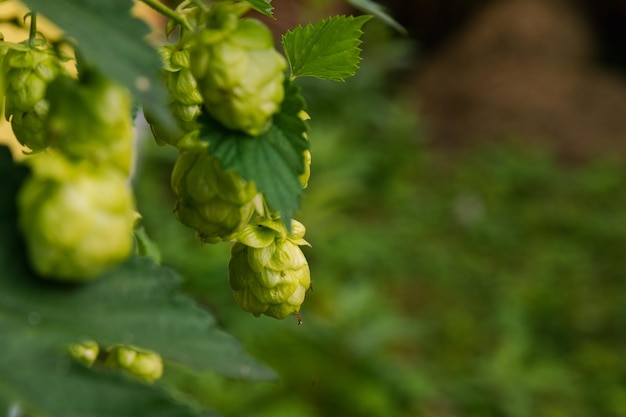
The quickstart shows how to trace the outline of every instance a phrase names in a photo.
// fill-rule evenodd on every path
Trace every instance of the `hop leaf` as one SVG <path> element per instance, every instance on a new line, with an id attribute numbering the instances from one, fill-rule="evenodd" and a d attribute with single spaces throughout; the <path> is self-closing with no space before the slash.
<path id="1" fill-rule="evenodd" d="M 308 76 L 337 81 L 343 81 L 356 73 L 360 60 L 361 26 L 372 18 L 366 15 L 357 17 L 347 16 L 338 16 L 327 19 L 315 25 L 310 24 L 304 27 L 299 26 L 293 30 L 286 33 L 282 40 L 284 50 L 289 62 L 292 79 L 297 77 Z"/>
<path id="2" fill-rule="evenodd" d="M 273 8 L 271 4 L 271 0 L 246 0 L 251 6 L 252 8 L 268 17 L 273 17 Z"/>

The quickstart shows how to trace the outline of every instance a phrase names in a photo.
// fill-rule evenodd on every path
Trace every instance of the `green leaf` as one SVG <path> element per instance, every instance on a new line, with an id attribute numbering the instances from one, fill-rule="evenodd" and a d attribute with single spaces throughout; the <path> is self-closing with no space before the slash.
<path id="1" fill-rule="evenodd" d="M 299 207 L 299 199 L 303 191 L 298 176 L 304 172 L 304 161 L 303 152 L 309 147 L 304 135 L 307 129 L 306 124 L 298 115 L 304 108 L 304 102 L 296 85 L 291 82 L 285 82 L 285 98 L 281 106 L 281 110 L 273 119 L 273 126 L 266 132 L 254 138 L 240 131 L 226 129 L 220 124 L 206 115 L 202 116 L 201 138 L 209 142 L 211 154 L 218 158 L 226 169 L 232 169 L 239 173 L 245 180 L 254 182 L 259 191 L 263 193 L 269 206 L 280 213 L 285 224 L 289 225 L 293 214 Z"/>
<path id="2" fill-rule="evenodd" d="M 0 361 L 0 415 L 22 415 L 7 413 L 9 409 L 18 409 L 28 415 L 47 417 L 67 417 L 71 416 L 98 417 L 134 417 L 144 415 L 170 417 L 216 416 L 216 414 L 196 410 L 185 404 L 175 402 L 163 387 L 156 385 L 145 385 L 119 374 L 108 372 L 99 372 L 86 369 L 60 350 L 53 336 L 36 337 L 37 326 L 15 325 L 13 318 L 7 318 L 3 314 L 0 318 L 0 328 L 4 334 L 1 343 L 3 355 Z"/>
<path id="3" fill-rule="evenodd" d="M 249 3 L 253 9 L 259 12 L 268 17 L 273 17 L 273 8 L 271 5 L 271 1 L 273 0 L 244 0 Z"/>
<path id="4" fill-rule="evenodd" d="M 405 28 L 401 25 L 391 16 L 386 12 L 383 6 L 376 2 L 371 0 L 347 0 L 348 3 L 362 12 L 370 14 L 374 16 L 382 21 L 386 24 L 402 34 L 406 34 L 407 32 Z"/>
<path id="5" fill-rule="evenodd" d="M 93 63 L 106 75 L 122 83 L 158 118 L 165 123 L 173 125 L 174 120 L 167 106 L 167 96 L 165 87 L 160 80 L 159 71 L 162 65 L 157 51 L 143 39 L 150 31 L 148 25 L 130 14 L 130 10 L 133 5 L 133 1 L 69 0 L 25 0 L 24 3 L 34 10 L 42 14 L 58 26 L 70 37 L 76 41 L 81 54 L 89 61 Z"/>
<path id="6" fill-rule="evenodd" d="M 343 81 L 356 73 L 360 60 L 361 28 L 372 16 L 365 15 L 360 17 L 346 16 L 337 16 L 329 18 L 315 25 L 310 24 L 304 27 L 299 26 L 283 35 L 282 44 L 290 66 L 292 79 L 303 76 L 308 76 L 337 81 Z"/>
<path id="7" fill-rule="evenodd" d="M 25 249 L 16 225 L 17 209 L 14 203 L 19 186 L 28 173 L 24 167 L 13 165 L 8 148 L 0 148 L 0 191 L 4 202 L 0 206 L 0 353 L 0 415 L 5 414 L 7 407 L 17 404 L 23 409 L 41 416 L 103 416 L 134 417 L 138 415 L 165 416 L 197 416 L 197 412 L 173 398 L 162 384 L 146 385 L 112 372 L 97 372 L 85 369 L 70 357 L 67 348 L 71 344 L 91 339 L 103 347 L 120 343 L 131 344 L 158 352 L 164 358 L 166 374 L 169 363 L 187 368 L 196 373 L 213 372 L 229 377 L 256 380 L 273 379 L 275 374 L 246 353 L 239 342 L 218 328 L 213 317 L 179 292 L 180 278 L 173 270 L 155 265 L 148 257 L 135 257 L 91 283 L 80 285 L 65 285 L 40 279 L 31 270 L 25 255 Z"/>

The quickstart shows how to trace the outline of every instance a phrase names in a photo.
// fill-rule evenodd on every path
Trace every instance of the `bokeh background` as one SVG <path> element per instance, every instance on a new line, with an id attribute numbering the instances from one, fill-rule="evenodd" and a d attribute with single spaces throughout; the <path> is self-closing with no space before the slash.
<path id="1" fill-rule="evenodd" d="M 621 0 L 380 0 L 409 33 L 399 34 L 376 20 L 366 24 L 361 71 L 345 83 L 300 79 L 311 115 L 312 177 L 297 218 L 305 224 L 312 247 L 306 249 L 314 284 L 302 309 L 303 324 L 246 314 L 234 303 L 227 281 L 228 245 L 200 245 L 192 231 L 177 223 L 172 214 L 174 201 L 168 182 L 177 152 L 172 148 L 158 147 L 144 131 L 134 184 L 146 231 L 160 245 L 164 263 L 180 271 L 187 290 L 215 315 L 222 327 L 242 340 L 248 350 L 277 371 L 281 381 L 261 383 L 227 380 L 211 374 L 197 380 L 171 368 L 164 378 L 183 386 L 188 396 L 230 417 L 626 417 L 626 90 L 626 3 Z M 338 0 L 274 0 L 277 20 L 268 21 L 278 36 L 291 27 L 338 13 L 359 13 Z"/>
<path id="2" fill-rule="evenodd" d="M 235 306 L 227 282 L 228 245 L 199 245 L 189 230 L 174 221 L 168 180 L 176 152 L 146 141 L 135 184 L 146 227 L 163 251 L 164 262 L 182 272 L 187 289 L 215 314 L 223 327 L 240 338 L 251 352 L 279 372 L 281 382 L 252 384 L 209 376 L 199 381 L 171 373 L 169 378 L 185 385 L 189 393 L 227 416 L 248 417 L 626 417 L 626 125 L 626 5 L 623 1 L 489 0 L 380 1 L 409 32 L 404 36 L 376 21 L 366 24 L 361 71 L 345 84 L 301 79 L 311 116 L 312 177 L 297 218 L 305 224 L 312 248 L 306 250 L 314 283 L 301 312 L 305 323 L 252 317 Z M 357 13 L 340 1 L 273 1 L 278 19 L 270 23 L 278 35 L 301 22 L 314 21 L 334 13 Z"/>

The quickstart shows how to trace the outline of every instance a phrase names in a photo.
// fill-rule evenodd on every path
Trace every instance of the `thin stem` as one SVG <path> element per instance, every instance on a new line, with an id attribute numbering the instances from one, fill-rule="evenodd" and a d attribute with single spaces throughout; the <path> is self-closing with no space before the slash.
<path id="1" fill-rule="evenodd" d="M 193 28 L 191 26 L 185 18 L 175 11 L 166 6 L 157 0 L 140 0 L 145 4 L 154 10 L 158 12 L 172 20 L 180 24 L 184 28 L 190 30 Z"/>
<path id="2" fill-rule="evenodd" d="M 208 10 L 207 6 L 200 0 L 189 0 L 190 2 L 190 3 L 203 10 Z"/>
<path id="3" fill-rule="evenodd" d="M 31 20 L 30 24 L 29 35 L 28 43 L 30 47 L 35 47 L 37 34 L 37 13 L 33 11 L 31 11 L 26 15 L 29 16 Z"/>

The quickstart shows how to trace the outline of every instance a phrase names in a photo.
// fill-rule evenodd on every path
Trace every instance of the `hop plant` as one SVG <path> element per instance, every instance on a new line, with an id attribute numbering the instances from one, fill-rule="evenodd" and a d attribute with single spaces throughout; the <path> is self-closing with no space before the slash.
<path id="1" fill-rule="evenodd" d="M 132 98 L 126 89 L 93 69 L 86 69 L 82 72 L 80 80 L 76 80 L 68 76 L 59 77 L 49 85 L 46 96 L 50 104 L 49 114 L 46 123 L 46 133 L 52 145 L 72 159 L 87 159 L 95 163 L 115 166 L 127 175 L 130 171 L 132 162 L 133 139 Z"/>
<path id="2" fill-rule="evenodd" d="M 212 243 L 231 240 L 250 221 L 255 209 L 255 198 L 258 192 L 253 183 L 244 181 L 237 173 L 225 170 L 217 159 L 211 155 L 206 147 L 196 147 L 184 150 L 180 153 L 172 173 L 172 188 L 177 196 L 175 215 L 181 223 L 196 230 L 200 238 L 205 242 Z"/>
<path id="3" fill-rule="evenodd" d="M 191 68 L 193 76 L 197 79 L 206 111 L 227 128 L 243 131 L 255 137 L 270 127 L 272 116 L 277 112 L 284 97 L 284 71 L 287 66 L 286 60 L 274 49 L 272 34 L 268 28 L 260 21 L 248 18 L 239 18 L 250 8 L 247 3 L 222 2 L 214 5 L 210 10 L 207 19 L 206 26 L 195 34 L 195 43 L 191 51 Z"/>
<path id="4" fill-rule="evenodd" d="M 305 229 L 302 223 L 292 220 L 290 235 L 280 220 L 263 220 L 257 223 L 246 226 L 237 237 L 237 241 L 232 247 L 229 265 L 229 280 L 236 302 L 245 310 L 257 316 L 264 314 L 281 320 L 291 314 L 298 314 L 310 284 L 310 272 L 307 261 L 298 245 L 309 245 L 304 239 Z"/>
<path id="5" fill-rule="evenodd" d="M 52 50 L 44 46 L 40 47 L 30 45 L 26 42 L 19 44 L 2 42 L 3 49 L 6 53 L 3 62 L 3 72 L 5 76 L 5 118 L 11 121 L 12 129 L 18 141 L 35 152 L 43 150 L 50 144 L 44 128 L 49 107 L 46 97 L 46 91 L 48 86 L 56 77 L 66 72 L 62 62 Z"/>
<path id="6" fill-rule="evenodd" d="M 58 154 L 42 153 L 27 159 L 32 169 L 32 174 L 22 187 L 18 196 L 19 216 L 19 225 L 25 239 L 31 264 L 40 276 L 63 281 L 82 281 L 91 280 L 129 256 L 133 246 L 132 232 L 136 214 L 132 193 L 124 175 L 117 170 L 106 167 L 96 167 L 91 164 L 73 164 Z"/>

